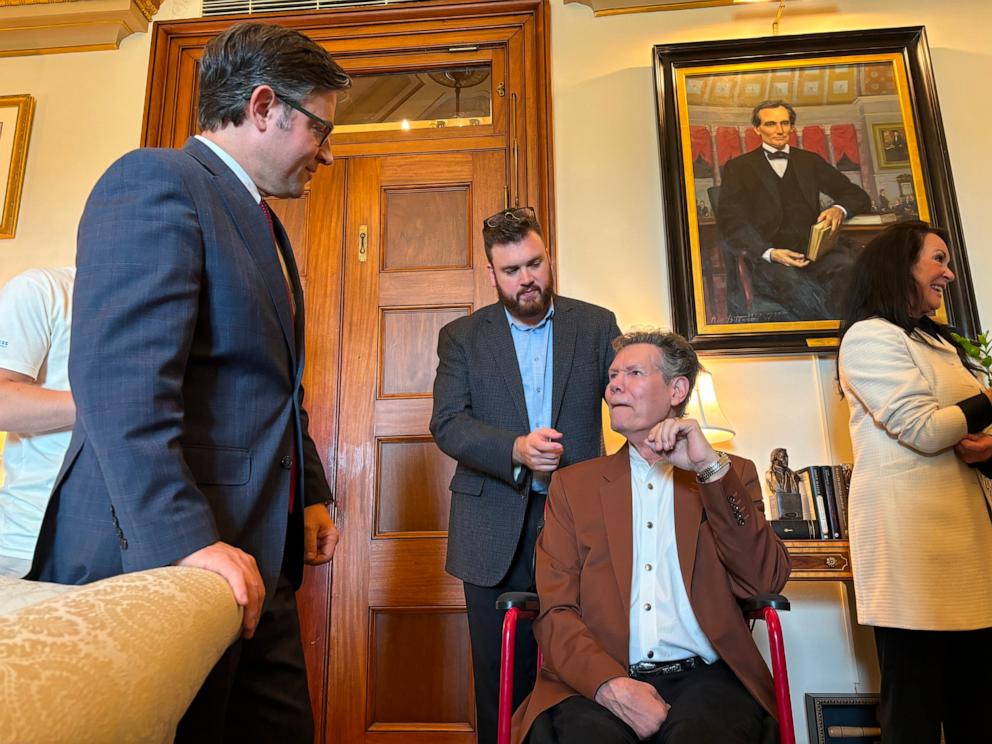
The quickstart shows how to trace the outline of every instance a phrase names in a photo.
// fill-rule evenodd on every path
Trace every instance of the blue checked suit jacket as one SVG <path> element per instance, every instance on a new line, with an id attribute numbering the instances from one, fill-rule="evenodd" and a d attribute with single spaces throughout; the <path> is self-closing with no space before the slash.
<path id="1" fill-rule="evenodd" d="M 288 269 L 298 311 L 294 322 L 280 265 L 264 214 L 236 175 L 204 144 L 191 137 L 182 150 L 142 149 L 127 154 L 108 169 L 90 195 L 79 227 L 69 374 L 78 414 L 71 441 L 44 520 L 31 577 L 64 583 L 84 583 L 116 574 L 166 565 L 220 539 L 254 555 L 271 598 L 286 550 L 294 582 L 302 577 L 302 504 L 322 503 L 331 497 L 302 404 L 304 310 L 301 285 L 289 241 L 277 218 L 274 226 Z M 289 516 L 290 458 L 299 463 L 295 511 Z"/>

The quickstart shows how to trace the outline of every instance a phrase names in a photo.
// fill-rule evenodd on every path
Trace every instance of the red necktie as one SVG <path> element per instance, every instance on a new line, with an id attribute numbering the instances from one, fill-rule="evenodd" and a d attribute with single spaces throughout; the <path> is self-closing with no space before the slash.
<path id="1" fill-rule="evenodd" d="M 283 260 L 279 252 L 280 250 L 277 240 L 270 208 L 265 201 L 261 199 L 260 206 L 268 222 L 273 240 L 273 244 L 283 272 L 284 283 L 290 308 L 291 316 L 295 327 L 295 304 L 290 283 Z M 294 508 L 297 473 L 297 465 L 294 451 L 291 457 L 288 511 L 292 513 Z"/>

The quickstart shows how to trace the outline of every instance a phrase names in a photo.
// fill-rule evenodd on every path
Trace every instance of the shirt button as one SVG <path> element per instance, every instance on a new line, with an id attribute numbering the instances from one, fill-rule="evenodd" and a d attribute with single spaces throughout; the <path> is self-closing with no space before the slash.
<path id="1" fill-rule="evenodd" d="M 653 528 L 653 522 L 649 521 L 646 523 L 646 527 L 649 529 Z"/>
<path id="2" fill-rule="evenodd" d="M 649 490 L 653 490 L 654 488 L 654 487 L 653 483 L 649 483 L 648 482 L 647 487 Z"/>
<path id="3" fill-rule="evenodd" d="M 645 603 L 644 605 L 644 609 L 645 611 L 649 611 L 653 608 L 652 607 L 650 603 Z"/>
<path id="4" fill-rule="evenodd" d="M 652 565 L 649 563 L 645 565 L 645 570 L 649 572 L 652 570 Z"/>
<path id="5" fill-rule="evenodd" d="M 649 651 L 647 654 L 647 656 L 649 659 L 653 658 L 654 654 L 654 652 L 653 651 Z"/>

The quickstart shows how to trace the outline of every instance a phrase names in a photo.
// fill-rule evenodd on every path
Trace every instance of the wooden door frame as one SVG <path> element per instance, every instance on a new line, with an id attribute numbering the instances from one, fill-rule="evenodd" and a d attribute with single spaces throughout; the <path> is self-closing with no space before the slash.
<path id="1" fill-rule="evenodd" d="M 525 121 L 519 122 L 523 141 L 536 143 L 535 151 L 525 146 L 528 199 L 543 217 L 545 236 L 553 258 L 556 254 L 555 241 L 554 157 L 550 65 L 550 0 L 425 0 L 398 5 L 335 8 L 311 13 L 271 13 L 200 18 L 153 23 L 148 76 L 142 126 L 142 145 L 148 147 L 180 147 L 189 132 L 176 124 L 196 122 L 189 82 L 195 83 L 195 60 L 210 39 L 231 25 L 248 19 L 278 24 L 300 31 L 320 43 L 337 45 L 359 36 L 398 33 L 401 29 L 427 33 L 434 22 L 445 21 L 449 29 L 491 29 L 524 26 L 533 21 L 534 39 L 529 39 L 524 52 L 535 68 L 536 90 L 526 90 Z M 336 52 L 336 58 L 346 65 L 349 54 Z"/>

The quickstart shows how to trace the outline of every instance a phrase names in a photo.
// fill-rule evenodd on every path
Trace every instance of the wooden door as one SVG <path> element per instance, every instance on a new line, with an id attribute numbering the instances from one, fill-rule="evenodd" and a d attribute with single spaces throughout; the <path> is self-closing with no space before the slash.
<path id="1" fill-rule="evenodd" d="M 438 450 L 428 432 L 438 330 L 445 324 L 492 300 L 481 236 L 482 219 L 502 205 L 504 189 L 503 151 L 354 158 L 347 165 L 340 420 L 337 462 L 338 517 L 344 534 L 335 559 L 328 679 L 328 740 L 345 742 L 378 741 L 403 735 L 402 741 L 474 740 L 474 710 L 467 625 L 460 583 L 443 572 L 450 493 L 447 488 L 455 464 Z"/>

